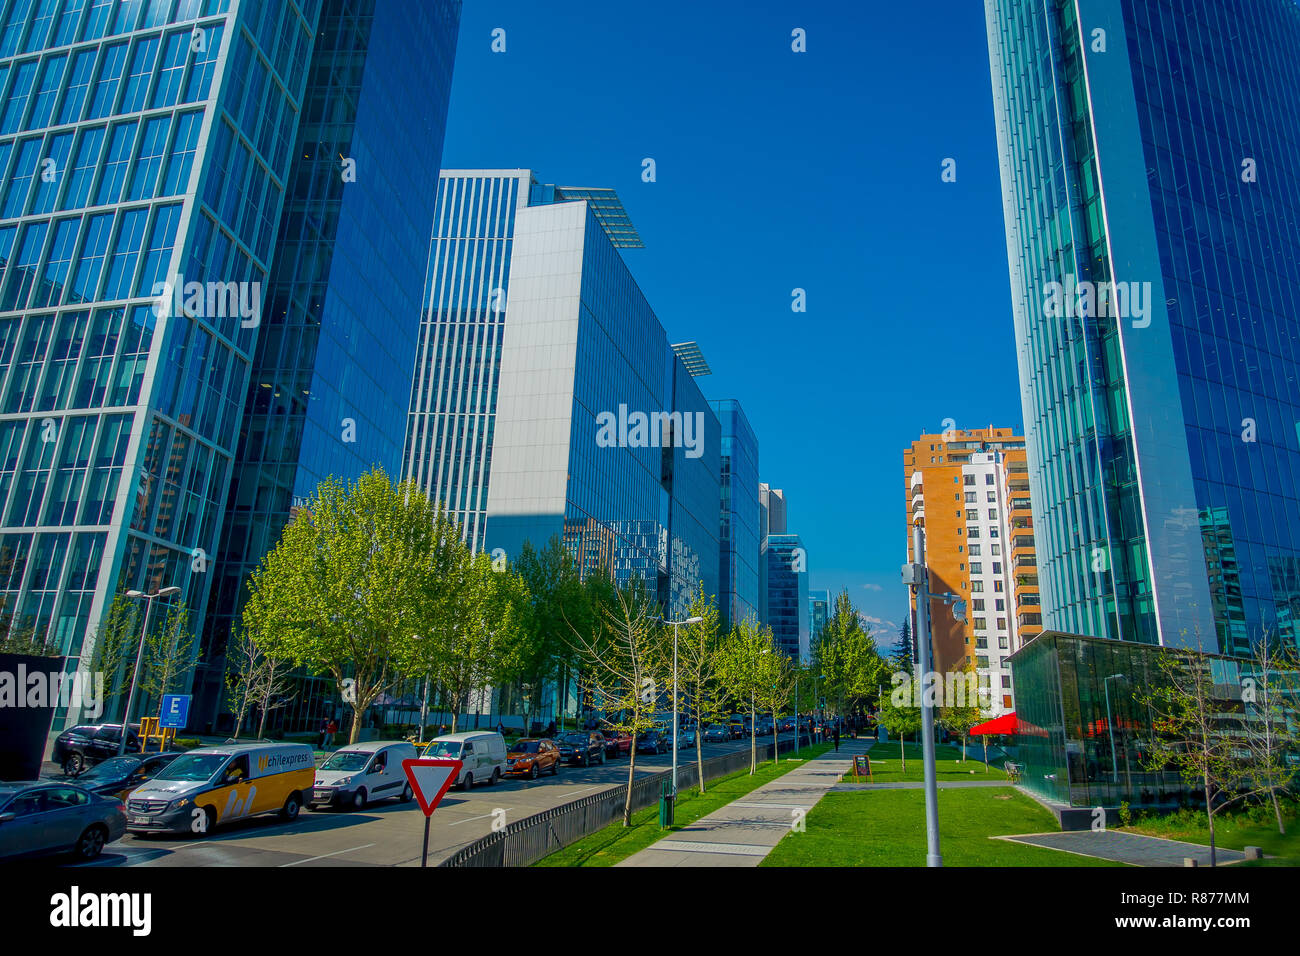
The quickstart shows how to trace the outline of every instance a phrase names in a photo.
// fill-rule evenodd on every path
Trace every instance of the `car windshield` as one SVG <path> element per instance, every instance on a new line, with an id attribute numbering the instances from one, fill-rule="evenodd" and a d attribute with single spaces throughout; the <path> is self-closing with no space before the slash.
<path id="1" fill-rule="evenodd" d="M 190 754 L 178 758 L 160 771 L 154 779 L 160 781 L 201 781 L 210 779 L 229 758 L 227 754 Z"/>
<path id="2" fill-rule="evenodd" d="M 586 745 L 589 741 L 589 737 L 585 734 L 578 734 L 566 734 L 561 738 L 566 742 L 576 744 L 581 744 Z"/>
<path id="3" fill-rule="evenodd" d="M 510 753 L 537 753 L 539 750 L 539 745 L 537 741 L 519 741 L 510 747 Z"/>
<path id="4" fill-rule="evenodd" d="M 448 741 L 433 741 L 426 750 L 425 756 L 436 758 L 440 757 L 449 758 L 459 758 L 461 752 L 462 746 L 460 742 Z"/>
<path id="5" fill-rule="evenodd" d="M 354 751 L 338 751 L 323 764 L 320 769 L 328 771 L 358 771 L 364 768 L 371 756 L 370 753 Z"/>
<path id="6" fill-rule="evenodd" d="M 111 780 L 117 779 L 127 776 L 140 765 L 139 759 L 128 757 L 114 757 L 100 763 L 83 774 L 80 781 Z"/>

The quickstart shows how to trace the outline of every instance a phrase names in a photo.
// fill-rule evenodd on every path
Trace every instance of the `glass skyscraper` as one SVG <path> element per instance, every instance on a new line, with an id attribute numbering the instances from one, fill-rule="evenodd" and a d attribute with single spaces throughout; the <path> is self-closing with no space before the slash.
<path id="1" fill-rule="evenodd" d="M 1051 630 L 1240 654 L 1267 629 L 1295 644 L 1300 589 L 1300 194 L 1293 186 L 1300 176 L 1300 6 L 1293 0 L 985 0 L 1044 627 Z"/>
<path id="2" fill-rule="evenodd" d="M 716 417 L 637 286 L 619 251 L 641 243 L 613 190 L 539 184 L 528 170 L 444 170 L 438 200 L 404 460 L 404 476 L 414 478 L 458 518 L 474 548 L 501 549 L 512 559 L 527 540 L 539 548 L 559 536 L 585 571 L 604 565 L 620 580 L 642 578 L 672 614 L 683 609 L 701 582 L 709 595 L 718 589 L 719 427 Z M 625 426 L 602 434 L 601 422 L 609 415 L 624 425 L 637 414 L 675 416 L 656 445 Z"/>
<path id="3" fill-rule="evenodd" d="M 809 662 L 811 648 L 810 609 L 806 552 L 797 533 L 782 533 L 768 535 L 764 559 L 766 563 L 765 588 L 766 616 L 764 621 L 770 628 L 776 645 L 795 661 Z"/>
<path id="4" fill-rule="evenodd" d="M 396 459 L 402 399 L 378 394 L 400 367 L 401 331 L 413 342 L 415 319 L 386 332 L 380 320 L 418 302 L 418 279 L 396 278 L 428 231 L 418 201 L 433 190 L 410 185 L 439 153 L 441 107 L 413 102 L 397 123 L 390 97 L 409 98 L 414 76 L 432 76 L 431 92 L 443 96 L 460 5 L 295 0 L 12 0 L 0 14 L 0 509 L 0 594 L 13 626 L 29 628 L 56 653 L 89 665 L 97 623 L 117 592 L 177 585 L 196 625 L 209 614 L 209 581 L 223 573 L 226 545 L 243 561 L 274 539 L 243 522 L 251 537 L 223 545 L 221 532 L 235 461 L 260 466 L 267 439 L 310 453 L 313 441 L 277 424 L 265 404 L 240 428 L 254 365 L 274 403 L 313 405 L 302 380 L 279 370 L 313 365 L 324 371 L 305 386 L 326 392 L 317 420 L 355 417 L 358 449 L 339 450 L 339 461 Z M 288 506 L 273 495 L 311 483 L 284 475 L 254 495 L 264 515 Z M 340 472 L 318 437 L 310 468 Z M 363 69 L 369 43 L 388 78 Z M 355 182 L 342 180 L 341 159 L 355 159 Z M 342 96 L 323 92 L 334 81 L 345 87 Z M 291 456 L 278 449 L 271 457 L 278 467 Z M 293 152 L 318 142 L 321 153 Z M 209 627 L 204 653 L 216 650 Z M 374 371 L 365 382 L 356 361 Z"/>
<path id="5" fill-rule="evenodd" d="M 761 557 L 758 449 L 757 439 L 739 402 L 733 398 L 710 403 L 719 420 L 721 431 L 720 483 L 721 507 L 719 540 L 720 558 L 718 604 L 724 629 L 748 617 L 758 620 L 762 618 L 759 563 Z"/>

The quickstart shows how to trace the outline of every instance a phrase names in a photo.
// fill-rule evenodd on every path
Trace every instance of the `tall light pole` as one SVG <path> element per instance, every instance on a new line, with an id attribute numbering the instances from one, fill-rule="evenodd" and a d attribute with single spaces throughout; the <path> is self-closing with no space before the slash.
<path id="1" fill-rule="evenodd" d="M 1113 679 L 1121 679 L 1126 675 L 1120 674 L 1114 674 L 1104 678 L 1103 683 L 1107 716 L 1107 722 L 1112 758 L 1112 783 L 1118 783 L 1117 758 L 1109 694 L 1108 682 Z"/>
<path id="2" fill-rule="evenodd" d="M 959 622 L 965 622 L 965 602 L 955 593 L 933 594 L 928 590 L 928 572 L 925 556 L 925 535 L 923 526 L 918 519 L 913 528 L 913 562 L 903 566 L 903 581 L 915 589 L 918 657 L 918 669 L 921 682 L 921 710 L 927 834 L 927 867 L 942 867 L 937 812 L 937 787 L 934 746 L 934 717 L 929 686 L 936 676 L 932 671 L 930 603 L 933 598 L 953 605 L 953 618 Z"/>
<path id="3" fill-rule="evenodd" d="M 679 719 L 678 714 L 678 627 L 682 624 L 692 624 L 701 623 L 704 618 L 698 616 L 688 618 L 682 621 L 669 621 L 663 618 L 657 618 L 661 623 L 673 625 L 673 723 L 672 746 L 672 797 L 675 803 L 677 792 L 678 746 Z M 697 728 L 696 747 L 700 745 Z"/>
<path id="4" fill-rule="evenodd" d="M 124 754 L 129 731 L 129 727 L 139 673 L 142 662 L 143 651 L 153 602 L 155 599 L 167 597 L 180 593 L 181 587 L 171 586 L 159 590 L 150 595 L 137 590 L 127 591 L 125 596 L 134 600 L 143 598 L 146 602 L 146 611 L 143 620 L 138 648 L 125 710 L 119 744 L 119 756 Z"/>

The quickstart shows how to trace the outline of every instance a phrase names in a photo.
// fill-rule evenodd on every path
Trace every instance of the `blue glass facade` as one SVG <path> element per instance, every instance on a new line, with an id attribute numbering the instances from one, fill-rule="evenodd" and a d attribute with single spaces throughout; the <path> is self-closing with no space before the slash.
<path id="1" fill-rule="evenodd" d="M 710 402 L 721 426 L 720 485 L 721 498 L 719 540 L 720 555 L 718 603 L 724 629 L 748 617 L 760 620 L 762 616 L 759 565 L 761 557 L 758 446 L 757 439 L 739 402 L 733 399 Z"/>
<path id="2" fill-rule="evenodd" d="M 771 630 L 777 646 L 794 660 L 806 662 L 810 659 L 810 609 L 806 552 L 798 535 L 791 533 L 769 534 L 765 555 L 766 563 L 766 623 Z"/>
<path id="3" fill-rule="evenodd" d="M 1295 317 L 1300 296 L 1300 196 L 1292 186 L 1300 171 L 1294 143 L 1300 130 L 1300 8 L 1294 0 L 1087 0 L 1044 3 L 986 0 L 988 29 L 1044 623 L 1051 630 L 1240 653 L 1267 628 L 1295 644 L 1300 577 L 1300 336 Z M 1102 294 L 1091 309 L 1062 316 L 1049 306 L 1049 283 L 1094 282 Z"/>
<path id="4" fill-rule="evenodd" d="M 214 720 L 223 692 L 225 642 L 245 598 L 246 578 L 277 541 L 294 505 L 309 498 L 327 475 L 350 480 L 378 465 L 395 477 L 400 469 L 409 380 L 414 366 L 425 265 L 424 244 L 434 213 L 436 178 L 431 172 L 441 155 L 461 4 L 459 0 L 385 2 L 325 0 L 311 57 L 284 212 L 279 225 L 275 264 L 269 279 L 266 312 L 254 355 L 216 572 L 216 596 L 205 627 L 196 683 L 195 726 Z M 306 691 L 284 719 L 303 726 L 317 710 L 317 701 Z"/>
<path id="5" fill-rule="evenodd" d="M 58 654 L 90 665 L 98 619 L 118 591 L 177 585 L 195 620 L 203 616 L 239 422 L 287 174 L 319 1 L 232 4 L 226 0 L 23 0 L 4 4 L 0 17 L 0 499 L 0 594 L 16 625 L 30 628 Z M 209 286 L 208 296 L 173 300 L 162 293 L 177 275 Z M 59 712 L 54 732 L 76 715 Z"/>

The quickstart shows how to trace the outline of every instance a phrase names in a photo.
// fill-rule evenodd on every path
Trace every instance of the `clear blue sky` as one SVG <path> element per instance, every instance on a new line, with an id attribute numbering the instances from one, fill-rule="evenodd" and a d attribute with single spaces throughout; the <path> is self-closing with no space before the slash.
<path id="1" fill-rule="evenodd" d="M 739 398 L 759 437 L 761 476 L 788 495 L 790 523 L 807 544 L 812 588 L 846 589 L 866 615 L 896 628 L 908 605 L 898 572 L 905 555 L 902 451 L 914 437 L 952 417 L 959 427 L 1022 424 L 982 4 L 968 0 L 905 3 L 706 0 L 644 4 L 588 0 L 555 5 L 526 0 L 468 0 L 462 21 L 443 167 L 531 167 L 544 182 L 616 187 L 647 246 L 624 256 L 672 341 L 696 339 L 714 372 L 699 382 L 709 398 Z M 807 313 L 791 312 L 791 290 L 807 290 Z M 941 161 L 957 160 L 957 182 L 941 183 Z M 644 157 L 657 161 L 657 183 L 640 180 Z M 791 31 L 806 30 L 807 53 L 791 52 Z M 506 53 L 490 51 L 495 28 L 506 30 Z"/>

